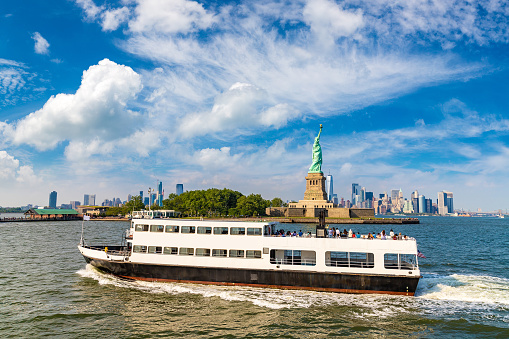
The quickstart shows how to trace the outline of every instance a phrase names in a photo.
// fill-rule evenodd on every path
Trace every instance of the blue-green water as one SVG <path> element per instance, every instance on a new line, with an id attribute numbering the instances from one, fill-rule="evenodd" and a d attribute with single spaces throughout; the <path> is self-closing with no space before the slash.
<path id="1" fill-rule="evenodd" d="M 416 297 L 376 295 L 357 295 L 235 287 L 225 287 L 184 284 L 133 282 L 121 280 L 98 272 L 87 265 L 77 250 L 82 222 L 0 223 L 0 337 L 128 338 L 153 337 L 180 337 L 319 338 L 340 336 L 351 337 L 404 337 L 509 338 L 509 219 L 422 217 L 419 225 L 393 226 L 394 230 L 417 238 L 420 250 L 429 258 L 419 260 L 422 274 Z M 87 243 L 119 243 L 122 233 L 129 225 L 124 222 L 85 222 Z M 357 225 L 351 229 L 362 232 L 380 232 L 381 228 Z M 311 229 L 304 225 L 285 225 L 287 229 Z"/>

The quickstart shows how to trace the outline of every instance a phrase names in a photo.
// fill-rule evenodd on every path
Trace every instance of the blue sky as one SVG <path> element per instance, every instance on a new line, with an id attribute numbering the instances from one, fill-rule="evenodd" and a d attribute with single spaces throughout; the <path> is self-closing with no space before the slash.
<path id="1" fill-rule="evenodd" d="M 320 123 L 324 125 L 321 141 L 323 152 L 323 172 L 333 174 L 336 194 L 348 199 L 353 181 L 376 193 L 402 188 L 405 198 L 414 190 L 436 201 L 438 191 L 446 190 L 454 192 L 455 208 L 493 210 L 508 208 L 509 167 L 508 72 L 509 6 L 503 1 L 300 1 L 238 1 L 210 2 L 150 0 L 99 1 L 95 0 L 23 1 L 0 3 L 0 206 L 47 204 L 50 190 L 58 191 L 58 204 L 83 199 L 83 193 L 96 194 L 98 201 L 135 194 L 162 180 L 167 194 L 174 191 L 176 183 L 183 183 L 186 190 L 227 187 L 245 193 L 260 193 L 265 198 L 302 199 L 305 188 L 305 176 L 311 163 L 311 146 Z"/>

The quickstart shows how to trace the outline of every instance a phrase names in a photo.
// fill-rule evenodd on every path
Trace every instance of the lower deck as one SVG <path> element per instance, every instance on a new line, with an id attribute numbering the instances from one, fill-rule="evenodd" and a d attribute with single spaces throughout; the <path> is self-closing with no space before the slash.
<path id="1" fill-rule="evenodd" d="M 157 265 L 115 260 L 106 260 L 84 255 L 87 262 L 105 272 L 121 277 L 131 279 L 151 281 L 180 282 L 223 285 L 246 286 L 323 291 L 349 293 L 369 293 L 392 294 L 414 296 L 420 276 L 402 276 L 317 272 L 304 270 L 300 271 L 247 269 L 211 267 L 199 267 L 168 265 Z"/>

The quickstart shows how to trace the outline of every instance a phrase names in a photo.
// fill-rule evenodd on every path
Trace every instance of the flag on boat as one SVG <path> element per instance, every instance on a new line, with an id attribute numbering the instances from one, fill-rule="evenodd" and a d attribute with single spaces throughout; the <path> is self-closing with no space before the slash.
<path id="1" fill-rule="evenodd" d="M 427 257 L 418 250 L 417 256 L 421 258 L 425 258 Z"/>
<path id="2" fill-rule="evenodd" d="M 90 216 L 86 215 L 83 216 L 83 221 L 89 221 L 90 220 Z"/>

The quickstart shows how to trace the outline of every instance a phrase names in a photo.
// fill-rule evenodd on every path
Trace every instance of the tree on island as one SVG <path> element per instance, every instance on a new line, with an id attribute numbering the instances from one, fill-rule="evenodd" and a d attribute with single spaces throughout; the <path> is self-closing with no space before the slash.
<path id="1" fill-rule="evenodd" d="M 225 216 L 252 216 L 265 215 L 265 208 L 270 206 L 271 202 L 262 198 L 260 194 L 251 194 L 246 197 L 242 193 L 225 188 L 221 190 L 216 188 L 213 188 L 205 190 L 187 191 L 177 196 L 176 194 L 170 194 L 167 199 L 163 200 L 163 208 L 173 210 L 180 211 L 183 215 L 216 217 Z"/>

